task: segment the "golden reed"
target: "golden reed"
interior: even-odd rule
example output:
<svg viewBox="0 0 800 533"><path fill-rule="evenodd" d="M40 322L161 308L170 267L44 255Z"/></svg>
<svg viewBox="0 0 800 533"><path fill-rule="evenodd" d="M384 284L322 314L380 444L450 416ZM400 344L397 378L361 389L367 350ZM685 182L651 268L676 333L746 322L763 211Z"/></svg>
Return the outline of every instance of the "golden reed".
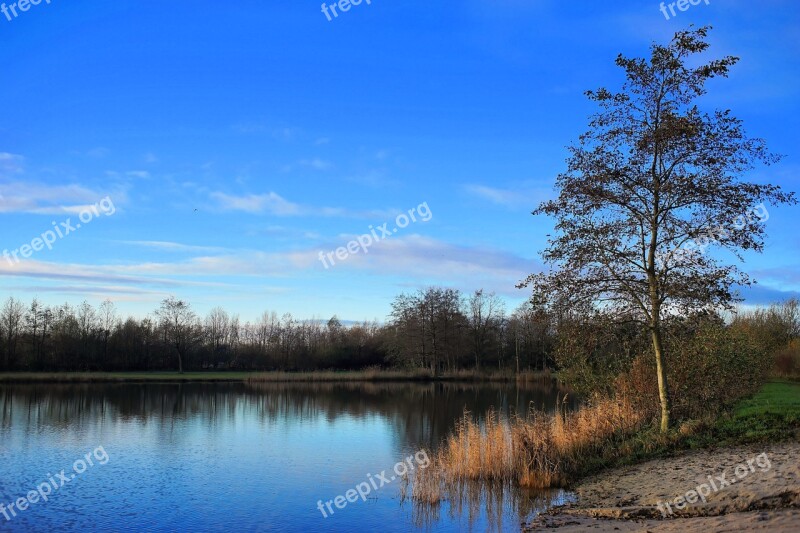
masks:
<svg viewBox="0 0 800 533"><path fill-rule="evenodd" d="M428 468L416 471L411 497L417 501L434 504L444 499L449 487L454 487L469 481L508 482L531 488L563 487L584 460L600 453L615 440L629 434L642 426L647 417L626 398L605 399L597 397L579 410L571 412L559 408L554 414L531 410L525 418L515 417L507 421L501 419L494 410L490 410L482 423L476 420L467 412L459 419L454 430L445 440L435 454L429 454L432 463Z"/></svg>

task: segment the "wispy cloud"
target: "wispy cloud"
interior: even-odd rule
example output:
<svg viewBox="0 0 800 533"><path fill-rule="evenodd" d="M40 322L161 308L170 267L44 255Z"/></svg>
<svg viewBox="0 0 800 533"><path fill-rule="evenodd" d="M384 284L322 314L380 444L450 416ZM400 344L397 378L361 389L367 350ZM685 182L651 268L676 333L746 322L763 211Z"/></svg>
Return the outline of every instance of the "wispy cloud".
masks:
<svg viewBox="0 0 800 533"><path fill-rule="evenodd" d="M765 286L760 284L748 287L738 287L739 294L745 299L748 306L757 305L767 305L772 303L785 301L791 298L800 299L800 292L793 290L780 289Z"/></svg>
<svg viewBox="0 0 800 533"><path fill-rule="evenodd" d="M143 170L133 170L131 171L127 171L125 174L126 176L135 178L144 179L149 179L151 174L147 171Z"/></svg>
<svg viewBox="0 0 800 533"><path fill-rule="evenodd" d="M0 261L0 276L5 276L19 278L31 278L51 280L69 280L87 283L111 283L129 286L148 285L166 287L175 287L186 284L186 282L167 279L125 274L121 267L109 267L80 264L56 263L31 260L24 260L18 263L10 264L6 261Z"/></svg>
<svg viewBox="0 0 800 533"><path fill-rule="evenodd" d="M165 241L115 241L123 244L136 246L169 252L192 253L222 253L230 250L222 247L190 245L180 243Z"/></svg>
<svg viewBox="0 0 800 533"><path fill-rule="evenodd" d="M123 200L125 195L120 192L109 194L89 189L79 185L49 185L20 182L12 182L8 183L0 183L0 213L61 214L76 214L107 196L111 196L115 203Z"/></svg>
<svg viewBox="0 0 800 533"><path fill-rule="evenodd" d="M14 174L22 172L23 168L23 162L24 158L20 155L4 152L0 152L0 176Z"/></svg>
<svg viewBox="0 0 800 533"><path fill-rule="evenodd" d="M513 209L521 208L532 209L540 202L548 197L552 194L549 189L524 186L517 188L499 188L473 184L463 186L466 192L473 196L487 201L493 204Z"/></svg>
<svg viewBox="0 0 800 533"><path fill-rule="evenodd" d="M777 284L786 287L796 287L800 288L800 265L791 265L789 266L764 268L752 270L749 273L757 280L763 282Z"/></svg>
<svg viewBox="0 0 800 533"><path fill-rule="evenodd" d="M331 162L323 160L319 158L312 158L314 159L302 160L299 163L301 166L311 168L317 170L327 170L333 167L333 165Z"/></svg>
<svg viewBox="0 0 800 533"><path fill-rule="evenodd" d="M415 234L406 237L386 239L373 245L366 254L355 254L335 266L336 269L346 269L368 270L374 274L398 276L424 284L435 283L458 286L466 290L482 287L507 295L519 296L520 292L514 286L532 272L539 270L541 266L539 262L502 250L481 246L468 246L458 245ZM320 265L317 251L310 259Z"/></svg>
<svg viewBox="0 0 800 533"><path fill-rule="evenodd" d="M161 297L167 295L167 291L150 290L133 287L112 285L89 285L76 284L72 285L23 286L19 288L20 290L33 293L51 293L98 297L98 299L104 299L111 295L127 295L154 296Z"/></svg>
<svg viewBox="0 0 800 533"><path fill-rule="evenodd" d="M312 158L310 159L303 159L291 164L285 164L280 167L282 172L288 173L292 172L296 169L310 169L320 171L325 171L335 167L332 162L318 158Z"/></svg>
<svg viewBox="0 0 800 533"><path fill-rule="evenodd" d="M231 195L220 192L211 192L211 199L216 201L222 210L238 211L242 211L254 214L266 213L278 216L296 216L302 214L302 208L297 204L291 202L285 199L276 193L272 192L261 194L248 194L240 196Z"/></svg>
<svg viewBox="0 0 800 533"><path fill-rule="evenodd" d="M133 178L138 179L149 179L151 176L150 172L145 170L134 170L124 171L108 170L104 172L108 178L115 179Z"/></svg>
<svg viewBox="0 0 800 533"><path fill-rule="evenodd" d="M0 275L18 279L31 278L46 282L67 282L73 286L110 286L143 290L170 290L174 288L194 286L225 288L229 290L246 290L254 281L242 283L236 278L243 276L266 280L300 278L324 268L319 260L319 252L343 245L338 241L329 241L325 245L270 252L251 250L230 250L157 241L132 241L131 244L171 251L179 251L200 254L183 260L100 265L57 263L28 260L12 265L0 260ZM469 290L481 287L511 296L521 295L514 285L540 266L536 261L506 251L486 247L457 245L414 234L406 237L386 239L373 245L366 254L356 254L336 264L330 275L364 272L389 278L401 278L407 283L422 285L437 283Z"/></svg>
<svg viewBox="0 0 800 533"><path fill-rule="evenodd" d="M273 192L259 194L231 195L217 191L210 194L210 198L215 201L219 209L227 211L239 211L254 214L268 214L276 216L307 216L357 218L374 218L378 219L392 217L399 211L395 210L355 210L339 207L323 207L304 205L292 202Z"/></svg>
<svg viewBox="0 0 800 533"><path fill-rule="evenodd" d="M318 241L322 238L320 234L314 231L297 227L290 227L273 224L251 230L249 234L256 235L266 235L273 239L282 240L292 240L296 242L299 239L304 239Z"/></svg>

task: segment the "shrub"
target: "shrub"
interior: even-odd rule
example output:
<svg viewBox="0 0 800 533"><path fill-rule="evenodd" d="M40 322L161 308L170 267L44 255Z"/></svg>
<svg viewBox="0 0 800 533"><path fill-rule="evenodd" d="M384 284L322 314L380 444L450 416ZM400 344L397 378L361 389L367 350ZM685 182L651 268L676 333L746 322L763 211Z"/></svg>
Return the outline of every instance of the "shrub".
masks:
<svg viewBox="0 0 800 533"><path fill-rule="evenodd" d="M725 326L718 318L697 318L693 321L672 326L666 345L666 362L673 415L677 420L715 414L729 407L737 400L755 393L764 381L772 363L764 347L744 330ZM658 396L654 361L651 354L642 354L635 359L630 370L617 378L616 387L643 405L658 405Z"/></svg>
<svg viewBox="0 0 800 533"><path fill-rule="evenodd" d="M774 364L774 374L780 377L796 378L800 377L800 339L793 339L788 346L776 354Z"/></svg>

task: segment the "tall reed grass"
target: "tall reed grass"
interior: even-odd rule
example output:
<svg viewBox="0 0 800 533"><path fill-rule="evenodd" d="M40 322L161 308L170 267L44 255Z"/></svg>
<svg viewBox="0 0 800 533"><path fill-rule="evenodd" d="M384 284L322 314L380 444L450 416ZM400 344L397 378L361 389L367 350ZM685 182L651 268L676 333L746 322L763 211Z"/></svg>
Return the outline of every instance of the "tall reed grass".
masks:
<svg viewBox="0 0 800 533"><path fill-rule="evenodd" d="M626 398L607 399L596 397L581 409L571 412L561 408L551 414L532 409L526 416L503 420L491 409L483 421L476 421L468 411L458 421L454 430L432 456L431 467L416 472L412 496L417 502L438 503L457 485L478 480L493 483L511 483L530 488L564 487L587 460L608 453L608 449L641 427L650 418Z"/></svg>

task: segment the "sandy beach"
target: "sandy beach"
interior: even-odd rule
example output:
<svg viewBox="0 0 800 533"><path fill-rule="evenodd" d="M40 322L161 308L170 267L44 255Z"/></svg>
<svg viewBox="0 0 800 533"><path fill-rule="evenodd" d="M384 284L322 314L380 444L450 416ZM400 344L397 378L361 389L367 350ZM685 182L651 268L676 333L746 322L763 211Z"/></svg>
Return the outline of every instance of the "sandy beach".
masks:
<svg viewBox="0 0 800 533"><path fill-rule="evenodd" d="M575 488L579 502L554 509L546 515L542 515L529 524L527 531L553 531L566 532L590 529L605 531L646 531L661 532L684 531L740 531L763 530L787 532L800 530L800 444L797 440L778 444L752 445L712 450L691 451L673 458L654 460L638 465L617 469L586 479Z"/></svg>

